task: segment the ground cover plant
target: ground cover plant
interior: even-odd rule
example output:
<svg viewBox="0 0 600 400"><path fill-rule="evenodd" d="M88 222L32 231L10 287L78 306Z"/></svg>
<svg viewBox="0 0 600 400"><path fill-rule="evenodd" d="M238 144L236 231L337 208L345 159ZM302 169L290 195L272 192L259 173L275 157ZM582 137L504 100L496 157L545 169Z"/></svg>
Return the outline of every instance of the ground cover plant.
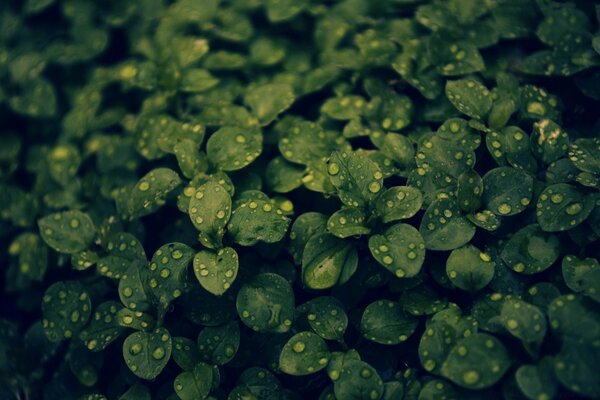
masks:
<svg viewBox="0 0 600 400"><path fill-rule="evenodd" d="M600 63L600 7L593 1L506 0L98 0L25 0L0 3L0 399L225 399L229 400L296 399L344 400L525 399L534 400L600 398Z"/></svg>

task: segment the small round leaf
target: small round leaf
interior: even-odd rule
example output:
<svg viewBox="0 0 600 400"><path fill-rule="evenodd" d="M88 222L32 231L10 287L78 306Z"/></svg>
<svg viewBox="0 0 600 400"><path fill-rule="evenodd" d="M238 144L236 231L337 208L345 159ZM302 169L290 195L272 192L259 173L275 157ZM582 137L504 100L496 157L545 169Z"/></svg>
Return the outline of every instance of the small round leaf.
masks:
<svg viewBox="0 0 600 400"><path fill-rule="evenodd" d="M150 380L158 376L164 368L170 359L172 348L172 341L169 332L163 328L159 328L152 332L136 332L127 337L123 343L123 356L126 364L131 371L137 376L143 379Z"/></svg>
<svg viewBox="0 0 600 400"><path fill-rule="evenodd" d="M495 270L495 263L488 254L482 252L473 245L468 244L452 251L446 262L446 272L451 282L457 287L463 290L474 292L483 289L493 279Z"/></svg>
<svg viewBox="0 0 600 400"><path fill-rule="evenodd" d="M226 126L221 128L211 135L208 140L206 145L206 149L209 160L220 169L224 171L233 171L241 169L253 162L262 153L263 137L262 133L258 130L236 127L230 127Z"/></svg>
<svg viewBox="0 0 600 400"><path fill-rule="evenodd" d="M468 219L463 216L454 199L447 197L436 200L429 206L422 219L419 230L425 242L426 248L432 250L451 250L462 246L470 241L475 234L476 228L472 225Z"/></svg>
<svg viewBox="0 0 600 400"><path fill-rule="evenodd" d="M236 306L237 310L242 322L254 330L261 332L273 332L277 333L286 332L290 329L294 316L294 294L289 282L279 275L274 273L264 273L256 276L242 286L237 295Z"/></svg>
<svg viewBox="0 0 600 400"><path fill-rule="evenodd" d="M443 364L441 370L441 374L459 386L470 389L483 389L491 386L499 381L511 364L507 351L503 344L493 336L481 333L476 333L459 341L452 349Z"/></svg>
<svg viewBox="0 0 600 400"><path fill-rule="evenodd" d="M500 167L492 170L485 174L483 178L484 191L483 194L483 200L485 207L500 216L508 216L517 214L521 212L530 204L533 192L533 177L521 170L509 167Z"/></svg>
<svg viewBox="0 0 600 400"><path fill-rule="evenodd" d="M321 234L313 235L307 243L303 253L302 262L302 276L304 284L309 288L314 289L326 289L345 282L353 275L357 268L358 264L358 258L356 249L348 242L328 234L325 233Z"/></svg>
<svg viewBox="0 0 600 400"><path fill-rule="evenodd" d="M311 374L320 370L326 367L329 361L330 353L324 340L319 336L310 332L300 332L289 339L282 349L279 359L279 367L281 371L289 375L300 376Z"/></svg>
<svg viewBox="0 0 600 400"><path fill-rule="evenodd" d="M96 229L89 215L77 210L72 210L48 215L42 218L38 222L41 236L45 243L58 252L72 254L85 250L91 243L96 233Z"/></svg>
<svg viewBox="0 0 600 400"><path fill-rule="evenodd" d="M240 343L240 333L238 321L229 322L231 323L216 327L207 327L202 330L198 336L197 343L200 356L204 361L214 365L223 365L229 362L234 357L238 350Z"/></svg>
<svg viewBox="0 0 600 400"><path fill-rule="evenodd" d="M185 371L179 374L174 380L173 387L180 400L202 400L207 398L212 388L213 376L213 369L210 365L203 363L199 363L190 371Z"/></svg>
<svg viewBox="0 0 600 400"><path fill-rule="evenodd" d="M369 248L374 258L383 266L398 278L413 277L419 273L423 264L425 257L425 244L421 235L417 229L410 225L400 223L390 227L381 235L372 235L369 239Z"/></svg>
<svg viewBox="0 0 600 400"><path fill-rule="evenodd" d="M564 183L561 183L549 186L541 193L537 203L537 209L536 213L538 222L542 230L549 232L565 231L578 225L586 219L594 208L595 202L591 196L585 194L579 189L574 186Z"/></svg>
<svg viewBox="0 0 600 400"><path fill-rule="evenodd" d="M86 324L91 314L91 304L90 297L88 293L81 283L74 281L61 281L55 283L48 288L44 294L42 301L42 311L43 315L42 324L47 337L50 341L55 342L70 338L79 333Z"/></svg>
<svg viewBox="0 0 600 400"><path fill-rule="evenodd" d="M237 277L239 261L237 253L232 247L227 247L216 252L202 251L196 254L193 261L193 266L195 275L202 287L211 293L218 296L223 295L231 286Z"/></svg>
<svg viewBox="0 0 600 400"><path fill-rule="evenodd" d="M411 218L421 209L423 202L423 195L419 189L409 186L396 186L388 189L379 196L376 203L377 211L384 223L387 223L399 220Z"/></svg>
<svg viewBox="0 0 600 400"><path fill-rule="evenodd" d="M543 232L537 224L525 226L511 237L505 245L500 255L503 261L512 269L516 272L526 274L533 274L541 272L548 268L555 262L559 255L560 251L560 243L557 237L550 233Z"/></svg>
<svg viewBox="0 0 600 400"><path fill-rule="evenodd" d="M398 303L386 300L380 300L368 305L362 316L360 324L361 334L366 338L377 343L388 345L393 345L401 343L407 340L413 333L417 326L417 321L413 316L406 315Z"/></svg>

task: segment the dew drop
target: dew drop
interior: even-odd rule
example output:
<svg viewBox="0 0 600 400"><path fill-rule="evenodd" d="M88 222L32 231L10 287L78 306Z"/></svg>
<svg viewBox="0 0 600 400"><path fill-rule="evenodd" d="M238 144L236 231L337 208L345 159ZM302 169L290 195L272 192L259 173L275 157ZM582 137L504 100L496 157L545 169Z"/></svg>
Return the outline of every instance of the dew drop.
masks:
<svg viewBox="0 0 600 400"><path fill-rule="evenodd" d="M582 204L580 203L574 203L570 205L565 210L568 215L575 215L581 212L583 208Z"/></svg>
<svg viewBox="0 0 600 400"><path fill-rule="evenodd" d="M157 360L163 359L165 355L165 351L164 348L160 347L156 347L152 353L152 357Z"/></svg>
<svg viewBox="0 0 600 400"><path fill-rule="evenodd" d="M303 352L305 348L305 344L303 342L299 341L292 346L294 352L299 353Z"/></svg>
<svg viewBox="0 0 600 400"><path fill-rule="evenodd" d="M137 343L134 343L130 348L129 350L130 354L135 355L139 354L141 352L142 348L141 344Z"/></svg>
<svg viewBox="0 0 600 400"><path fill-rule="evenodd" d="M331 175L336 175L339 173L340 169L338 164L336 163L330 163L328 166L328 173Z"/></svg>
<svg viewBox="0 0 600 400"><path fill-rule="evenodd" d="M479 374L478 372L473 370L468 370L470 371L466 371L463 375L463 381L465 384L472 385L478 382L479 380Z"/></svg>
<svg viewBox="0 0 600 400"><path fill-rule="evenodd" d="M509 214L512 210L511 206L510 205L506 203L503 203L499 205L497 210L501 215L505 215Z"/></svg>
<svg viewBox="0 0 600 400"><path fill-rule="evenodd" d="M369 184L368 188L370 192L375 193L379 192L381 189L381 184L378 182L373 182Z"/></svg>
<svg viewBox="0 0 600 400"><path fill-rule="evenodd" d="M563 197L561 194L557 193L555 194L554 194L550 197L551 201L555 204L558 204L562 202L563 201Z"/></svg>

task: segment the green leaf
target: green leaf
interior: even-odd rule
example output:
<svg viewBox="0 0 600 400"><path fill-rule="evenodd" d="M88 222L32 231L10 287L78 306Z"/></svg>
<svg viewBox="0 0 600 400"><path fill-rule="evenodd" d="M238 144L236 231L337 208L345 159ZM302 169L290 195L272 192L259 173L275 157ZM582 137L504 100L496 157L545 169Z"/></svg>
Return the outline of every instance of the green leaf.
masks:
<svg viewBox="0 0 600 400"><path fill-rule="evenodd" d="M600 337L600 314L595 303L580 295L568 294L554 298L552 302L548 305L547 313L551 328L564 340L571 338L586 342L591 342Z"/></svg>
<svg viewBox="0 0 600 400"><path fill-rule="evenodd" d="M219 184L213 181L208 181L196 189L194 194L190 199L188 211L191 220L196 229L200 231L199 238L200 242L205 246L211 248L218 248L222 246L222 240L225 233L225 228L231 216L232 210L232 201L228 192Z"/></svg>
<svg viewBox="0 0 600 400"><path fill-rule="evenodd" d="M550 94L544 89L533 85L524 85L519 89L520 93L519 97L520 103L520 111L524 117L536 120L543 118L547 118L551 120L560 121L559 100L557 96ZM525 60L524 64L526 64L530 60ZM530 57L535 58L535 54ZM555 59L549 62L557 61ZM545 72L544 74L549 74L549 72ZM546 121L543 125L547 125ZM539 52L542 54L545 52Z"/></svg>
<svg viewBox="0 0 600 400"><path fill-rule="evenodd" d="M287 84L279 83L271 83L249 89L246 93L244 98L244 102L252 111L255 116L259 119L261 126L269 125L278 115L290 107L295 102L295 97L293 87Z"/></svg>
<svg viewBox="0 0 600 400"><path fill-rule="evenodd" d="M310 121L296 119L289 122L289 125L282 122L281 131L278 144L279 149L284 158L291 162L305 165L328 157L332 151L340 147L340 138L335 131L325 131L318 123Z"/></svg>
<svg viewBox="0 0 600 400"><path fill-rule="evenodd" d="M425 258L425 243L419 231L411 225L399 223L389 227L382 235L372 235L368 242L371 253L378 263L399 278L409 278L417 275L420 271Z"/></svg>
<svg viewBox="0 0 600 400"><path fill-rule="evenodd" d="M411 315L415 316L430 315L434 314L448 306L448 301L444 298L442 298L432 286L425 284L421 284L409 290L404 291L400 297L400 301L399 302L403 310Z"/></svg>
<svg viewBox="0 0 600 400"><path fill-rule="evenodd" d="M229 235L233 241L243 246L252 246L259 242L270 243L275 243L281 241L286 234L290 221L290 219L284 215L282 211L270 201L256 198L256 200L250 199L240 204L232 213L231 218L227 227Z"/></svg>
<svg viewBox="0 0 600 400"><path fill-rule="evenodd" d="M88 214L77 210L72 210L48 215L38 220L38 225L42 239L52 248L58 252L70 254L76 253L86 249L90 245L96 234L96 228L92 220Z"/></svg>
<svg viewBox="0 0 600 400"><path fill-rule="evenodd" d="M576 187L565 183L560 183L546 187L539 197L536 207L537 207L536 216L542 230L549 232L555 232L568 230L582 223L589 215L594 208L595 202L592 196L586 195L583 191Z"/></svg>
<svg viewBox="0 0 600 400"><path fill-rule="evenodd" d="M454 106L462 113L473 118L482 119L486 116L491 109L493 101L491 94L485 86L473 79L460 79L462 80L449 81L446 83L445 92L447 97Z"/></svg>
<svg viewBox="0 0 600 400"><path fill-rule="evenodd" d="M179 367L185 371L189 371L193 370L195 366L201 362L201 356L196 343L192 340L186 337L172 337L173 344L172 349L172 358Z"/></svg>
<svg viewBox="0 0 600 400"><path fill-rule="evenodd" d="M76 175L81 163L81 157L77 148L69 144L64 144L56 147L50 152L48 154L48 160L49 172L53 179L61 185L66 186Z"/></svg>
<svg viewBox="0 0 600 400"><path fill-rule="evenodd" d="M474 292L482 289L490 283L494 276L495 268L495 263L489 255L470 244L464 246L453 250L447 260L446 265L446 272L453 285L463 290Z"/></svg>
<svg viewBox="0 0 600 400"><path fill-rule="evenodd" d="M150 391L147 387L139 382L132 386L124 393L119 398L119 400L151 400L151 395Z"/></svg>
<svg viewBox="0 0 600 400"><path fill-rule="evenodd" d="M471 170L475 163L475 155L470 149L455 142L445 140L438 136L433 136L423 141L417 153L416 160L418 168L417 173L421 174L422 172L443 173L444 177L448 176L456 178L465 172Z"/></svg>
<svg viewBox="0 0 600 400"><path fill-rule="evenodd" d="M439 43L435 43L432 47L431 51L435 51L435 61L437 65L437 71L444 76L456 76L468 74L484 70L485 68L485 63L478 49L472 44L468 42L460 42L450 43L438 39Z"/></svg>
<svg viewBox="0 0 600 400"><path fill-rule="evenodd" d="M172 346L172 341L169 332L164 328L159 328L152 332L136 332L128 336L123 343L123 357L129 370L139 377L146 380L152 380L160 374L167 364L171 356Z"/></svg>
<svg viewBox="0 0 600 400"><path fill-rule="evenodd" d="M466 216L468 220L476 226L489 231L494 231L498 229L500 225L500 220L498 216L489 210L483 210L473 214L469 214Z"/></svg>
<svg viewBox="0 0 600 400"><path fill-rule="evenodd" d="M419 400L440 400L446 398L452 399L456 399L460 398L454 386L453 386L447 381L440 379L433 379L425 384L419 393Z"/></svg>
<svg viewBox="0 0 600 400"><path fill-rule="evenodd" d="M525 227L514 234L505 245L501 253L502 260L512 269L516 272L529 275L541 272L548 268L555 262L559 255L560 249L560 243L557 237L552 234L542 231L536 223Z"/></svg>
<svg viewBox="0 0 600 400"><path fill-rule="evenodd" d="M212 387L213 378L213 369L210 365L203 363L199 363L190 371L185 371L179 374L174 380L173 387L180 400L202 400L208 397Z"/></svg>
<svg viewBox="0 0 600 400"><path fill-rule="evenodd" d="M250 164L261 154L263 147L263 136L260 130L237 127L231 127L227 126L221 128L211 135L207 141L206 148L208 159L219 168L224 171L235 171L243 168Z"/></svg>
<svg viewBox="0 0 600 400"><path fill-rule="evenodd" d="M412 119L414 107L410 97L397 95L393 92L381 93L381 105L379 107L375 116L371 117L380 127L386 130L392 130L397 131L402 129L409 125ZM399 138L395 134L388 138ZM380 97L374 97L373 101L377 101ZM370 103L368 107L373 107ZM411 145L409 149L413 149Z"/></svg>
<svg viewBox="0 0 600 400"><path fill-rule="evenodd" d="M118 325L117 313L121 308L120 304L114 301L107 301L102 303L96 308L90 321L80 333L79 337L84 343L88 350L96 352L104 351L114 340L115 342L126 329Z"/></svg>
<svg viewBox="0 0 600 400"><path fill-rule="evenodd" d="M540 160L545 164L549 164L564 156L567 152L569 144L569 136L558 124L548 119L543 119L540 121L535 123L533 127L533 131L531 135L531 142L533 153Z"/></svg>
<svg viewBox="0 0 600 400"><path fill-rule="evenodd" d="M48 81L42 78L30 79L24 82L18 95L14 95L8 99L8 103L11 109L15 112L31 118L46 118L53 117L57 111L57 98L54 86Z"/></svg>
<svg viewBox="0 0 600 400"><path fill-rule="evenodd" d="M267 11L267 16L271 22L281 22L292 18L302 11L305 6L306 6L304 0L296 1L298 0L266 0L265 4Z"/></svg>
<svg viewBox="0 0 600 400"><path fill-rule="evenodd" d="M523 211L530 204L533 194L533 177L521 170L509 167L499 167L491 170L483 176L483 182L484 189L483 194L483 202L486 208L498 215L503 216L508 216L517 214Z"/></svg>
<svg viewBox="0 0 600 400"><path fill-rule="evenodd" d="M279 369L288 375L301 376L314 373L326 367L329 361L330 353L324 340L319 336L311 332L299 332L291 337L284 346L279 357Z"/></svg>
<svg viewBox="0 0 600 400"><path fill-rule="evenodd" d="M143 246L134 235L124 232L110 234L107 239L105 246L107 254L99 259L97 263L97 268L99 273L110 278L119 279L124 276L131 264L136 261L146 262L146 255Z"/></svg>
<svg viewBox="0 0 600 400"><path fill-rule="evenodd" d="M504 374L511 364L507 351L502 342L490 335L481 333L476 333L461 340L454 346L442 366L441 370L441 374L459 386L470 389L483 389L494 385Z"/></svg>
<svg viewBox="0 0 600 400"><path fill-rule="evenodd" d="M597 378L597 366L600 361L600 352L596 346L589 342L569 339L562 343L561 351L554 360L554 372L559 382L568 389L583 396L592 397L596 396L600 389L600 385Z"/></svg>
<svg viewBox="0 0 600 400"><path fill-rule="evenodd" d="M300 215L295 219L290 230L288 246L288 251L292 256L296 265L301 265L304 250L307 243L312 236L319 233L325 233L327 220L327 217L323 214L315 212L308 212Z"/></svg>
<svg viewBox="0 0 600 400"><path fill-rule="evenodd" d="M42 312L43 316L42 323L47 338L52 342L57 342L65 339L69 339L80 332L86 324L91 314L91 305L90 296L82 284L76 281L59 281L50 286L45 292L42 301Z"/></svg>
<svg viewBox="0 0 600 400"><path fill-rule="evenodd" d="M414 160L415 151L413 143L409 138L403 135L395 133L386 133L380 146L382 153L404 167L410 166L413 164Z"/></svg>
<svg viewBox="0 0 600 400"><path fill-rule="evenodd" d="M577 258L576 256L568 255L563 258L562 265L562 276L567 286L573 291L577 293L581 292L600 303L600 263L594 258Z"/></svg>
<svg viewBox="0 0 600 400"><path fill-rule="evenodd" d="M289 283L282 277L274 273L263 273L256 276L244 284L239 291L237 296L236 305L237 310L242 322L252 329L259 332L269 332L280 333L289 331L294 318L294 293Z"/></svg>
<svg viewBox="0 0 600 400"><path fill-rule="evenodd" d="M398 186L387 189L376 199L376 209L383 222L386 223L411 218L419 212L423 204L423 194L419 189L409 186Z"/></svg>
<svg viewBox="0 0 600 400"><path fill-rule="evenodd" d="M202 287L214 295L221 296L229 289L237 277L239 262L237 252L232 248L226 247L215 253L208 251L201 251L196 254L193 261L194 271L195 275Z"/></svg>
<svg viewBox="0 0 600 400"><path fill-rule="evenodd" d="M462 211L469 212L474 212L480 209L482 195L484 191L484 184L482 179L475 170L468 170L459 175L457 182L457 186L456 195L458 204Z"/></svg>
<svg viewBox="0 0 600 400"><path fill-rule="evenodd" d="M219 83L219 79L215 77L208 71L204 69L195 68L191 68L184 71L180 85L180 89L184 92L196 93L201 92L207 91L215 86Z"/></svg>
<svg viewBox="0 0 600 400"><path fill-rule="evenodd" d="M150 331L155 327L156 323L155 319L149 314L144 313L140 311L134 311L127 308L124 308L118 311L117 316L118 324L123 327L128 328L132 328L137 330Z"/></svg>
<svg viewBox="0 0 600 400"><path fill-rule="evenodd" d="M273 38L264 37L260 37L255 39L250 46L250 57L253 63L265 66L271 66L280 63L286 57L286 49L284 43Z"/></svg>
<svg viewBox="0 0 600 400"><path fill-rule="evenodd" d="M568 155L570 159L576 167L583 171L596 174L600 174L600 138L579 138L570 144Z"/></svg>
<svg viewBox="0 0 600 400"><path fill-rule="evenodd" d="M400 305L396 302L384 300L379 300L368 305L365 309L360 322L360 330L363 337L377 343L388 345L393 345L401 343L407 340L414 332L417 326L417 320L413 317L405 314Z"/></svg>
<svg viewBox="0 0 600 400"><path fill-rule="evenodd" d="M350 207L344 207L331 215L327 223L327 228L328 232L339 238L345 238L353 236L355 237L370 233L370 228L365 226L365 222L366 216L362 210Z"/></svg>
<svg viewBox="0 0 600 400"><path fill-rule="evenodd" d="M229 322L231 323L216 327L207 327L202 330L198 336L197 343L200 355L203 360L213 365L224 365L231 361L237 352L240 344L240 331L238 321Z"/></svg>
<svg viewBox="0 0 600 400"><path fill-rule="evenodd" d="M384 389L384 385L382 379L374 368L365 362L357 360L352 360L343 364L338 375L337 379L334 379L334 392L337 399L378 399L382 396Z"/></svg>
<svg viewBox="0 0 600 400"><path fill-rule="evenodd" d="M535 400L543 398L552 398L556 395L557 385L556 379L554 376L552 361L550 358L543 358L538 365L526 364L519 367L515 374L515 379L518 386L522 393L529 399Z"/></svg>
<svg viewBox="0 0 600 400"><path fill-rule="evenodd" d="M132 309L147 310L150 306L149 293L150 288L145 287L146 278L148 269L146 260L142 261L132 262L125 274L121 276L118 289L120 300L128 308Z"/></svg>
<svg viewBox="0 0 600 400"><path fill-rule="evenodd" d="M503 128L509 121L514 112L517 110L517 105L514 99L508 98L500 98L494 102L492 109L490 111L488 118L488 124L491 129L497 130Z"/></svg>
<svg viewBox="0 0 600 400"><path fill-rule="evenodd" d="M546 333L546 319L544 313L537 307L521 300L513 299L508 299L503 304L500 319L506 330L513 336L519 339L527 345L540 346Z"/></svg>
<svg viewBox="0 0 600 400"><path fill-rule="evenodd" d="M146 284L157 305L166 308L171 301L181 296L187 288L187 268L194 256L194 252L192 248L182 243L170 243L162 246L155 252L145 274Z"/></svg>
<svg viewBox="0 0 600 400"><path fill-rule="evenodd" d="M470 241L474 236L476 229L461 213L454 199L446 196L434 201L427 209L421 221L419 231L424 239L426 248L432 250L452 250L462 246Z"/></svg>
<svg viewBox="0 0 600 400"><path fill-rule="evenodd" d="M281 156L279 156L272 159L267 166L265 172L265 179L268 186L272 191L279 193L287 193L301 186L305 169L301 167L289 162Z"/></svg>
<svg viewBox="0 0 600 400"><path fill-rule="evenodd" d="M27 0L25 3L24 7L24 11L29 14L35 14L41 12L53 3L54 3L54 0Z"/></svg>
<svg viewBox="0 0 600 400"><path fill-rule="evenodd" d="M443 364L451 350L457 342L464 337L468 337L477 331L477 321L472 317L463 317L457 307L452 305L446 309L435 314L431 320L427 322L425 332L421 337L419 345L419 355L422 366L426 371L440 375Z"/></svg>
<svg viewBox="0 0 600 400"><path fill-rule="evenodd" d="M178 173L168 168L156 168L148 173L137 182L128 195L126 212L130 219L141 217L152 213L165 204L168 194L181 184L181 180Z"/></svg>
<svg viewBox="0 0 600 400"><path fill-rule="evenodd" d="M363 97L356 95L347 95L345 96L331 98L325 101L321 107L321 113L322 113L331 118L337 120L351 120L361 115L367 103Z"/></svg>
<svg viewBox="0 0 600 400"><path fill-rule="evenodd" d="M18 273L19 275L35 281L42 281L46 272L48 265L48 248L43 242L39 235L32 233L22 233L14 239L8 248L8 254L13 257L18 257Z"/></svg>
<svg viewBox="0 0 600 400"><path fill-rule="evenodd" d="M326 296L319 296L298 307L298 312L305 316L310 327L321 337L328 340L342 340L348 324L348 317L342 303L334 297Z"/></svg>
<svg viewBox="0 0 600 400"><path fill-rule="evenodd" d="M336 188L341 201L346 205L352 207L362 207L375 198L383 187L383 175L378 166L374 162L367 158L356 154L357 153L333 152L329 160L327 166L327 171L330 181Z"/></svg>
<svg viewBox="0 0 600 400"><path fill-rule="evenodd" d="M350 243L326 233L313 235L308 241L303 251L302 260L302 278L303 282L308 288L315 289L327 289L332 287L337 284L342 284L348 280L354 273L358 266L358 258L356 250Z"/></svg>
<svg viewBox="0 0 600 400"><path fill-rule="evenodd" d="M444 121L444 122L438 129L436 133L440 138L451 141L461 146L474 150L481 144L481 139L480 134L470 127L468 121L461 118L451 118Z"/></svg>
<svg viewBox="0 0 600 400"><path fill-rule="evenodd" d="M199 173L208 171L208 163L206 153L199 151L199 144L190 139L183 139L173 146L173 152L176 156L179 167L184 176L191 179Z"/></svg>

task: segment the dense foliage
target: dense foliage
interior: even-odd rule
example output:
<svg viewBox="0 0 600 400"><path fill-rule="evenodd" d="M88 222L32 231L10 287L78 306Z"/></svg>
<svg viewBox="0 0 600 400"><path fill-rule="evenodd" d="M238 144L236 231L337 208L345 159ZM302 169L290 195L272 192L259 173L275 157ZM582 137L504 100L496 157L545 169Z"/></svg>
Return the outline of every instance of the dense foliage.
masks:
<svg viewBox="0 0 600 400"><path fill-rule="evenodd" d="M0 399L221 399L234 400L319 399L323 400L550 399L600 398L600 48L600 8L595 1L503 0L25 0L0 2L0 259L3 291L0 298Z"/></svg>

